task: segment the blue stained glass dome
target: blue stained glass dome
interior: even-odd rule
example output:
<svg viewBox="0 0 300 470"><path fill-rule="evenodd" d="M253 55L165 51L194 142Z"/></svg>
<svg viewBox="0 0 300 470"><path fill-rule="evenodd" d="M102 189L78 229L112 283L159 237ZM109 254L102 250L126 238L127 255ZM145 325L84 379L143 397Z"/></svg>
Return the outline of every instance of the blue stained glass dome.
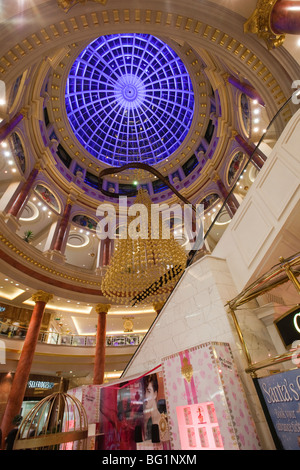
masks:
<svg viewBox="0 0 300 470"><path fill-rule="evenodd" d="M77 139L90 154L109 165L118 166L134 162L141 162L153 165L171 156L178 148L187 136L192 122L194 110L194 96L192 83L186 68L182 61L170 47L158 38L147 34L119 34L99 37L85 48L73 63L67 79L65 101L68 118L73 131Z"/></svg>

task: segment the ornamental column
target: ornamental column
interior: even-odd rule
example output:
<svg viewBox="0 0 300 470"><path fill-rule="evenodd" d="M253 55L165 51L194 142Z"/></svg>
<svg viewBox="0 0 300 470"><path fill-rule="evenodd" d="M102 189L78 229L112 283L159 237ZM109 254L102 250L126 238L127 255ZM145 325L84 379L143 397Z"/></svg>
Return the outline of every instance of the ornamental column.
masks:
<svg viewBox="0 0 300 470"><path fill-rule="evenodd" d="M111 306L107 304L98 304L95 308L98 315L98 319L96 341L95 361L94 366L94 375L93 384L98 385L103 384L104 380L105 362L106 335L106 316Z"/></svg>
<svg viewBox="0 0 300 470"><path fill-rule="evenodd" d="M300 1L294 0L278 0L275 4L271 12L270 19L270 23L271 29L274 33L278 35L285 34L300 34Z"/></svg>
<svg viewBox="0 0 300 470"><path fill-rule="evenodd" d="M265 106L265 104L261 97L255 89L255 88L248 84L242 82L238 80L238 79L231 75L227 75L226 77L228 82L229 83L238 89L243 93L244 93L250 98L254 100L257 100L258 102L261 106Z"/></svg>
<svg viewBox="0 0 300 470"><path fill-rule="evenodd" d="M227 190L224 184L219 175L216 175L213 180L216 183L221 194L222 199L226 202L225 206L231 218L234 216L239 207L239 203L234 195Z"/></svg>
<svg viewBox="0 0 300 470"><path fill-rule="evenodd" d="M24 207L36 178L39 172L40 168L40 164L38 162L32 170L27 180L23 185L20 191L15 199L10 203L10 207L7 212L10 216L13 216L17 218L18 215L21 214L22 210Z"/></svg>
<svg viewBox="0 0 300 470"><path fill-rule="evenodd" d="M250 158L250 156L252 156L251 161L258 170L260 170L264 164L267 159L266 155L259 149L258 149L253 153L255 149L254 145L252 145L245 140L241 135L237 134L234 135L236 142L240 145Z"/></svg>
<svg viewBox="0 0 300 470"><path fill-rule="evenodd" d="M14 130L19 123L20 122L21 122L23 118L27 116L27 112L25 109L21 109L21 111L14 116L10 121L1 126L0 127L0 143L6 139Z"/></svg>
<svg viewBox="0 0 300 470"><path fill-rule="evenodd" d="M1 427L3 439L3 444L5 439L12 426L12 421L14 417L20 413L21 408L24 397L36 348L42 320L46 305L53 297L53 295L42 291L38 291L31 297L35 304L30 321L29 327L25 338L22 350L13 381L11 389L2 422Z"/></svg>
<svg viewBox="0 0 300 470"><path fill-rule="evenodd" d="M69 199L68 199L60 222L59 225L55 241L54 240L53 250L61 252L63 247L64 242L66 238L68 230L70 216L72 207L74 203L74 202Z"/></svg>
<svg viewBox="0 0 300 470"><path fill-rule="evenodd" d="M257 0L257 4L255 9L250 18L244 23L244 32L255 34L266 42L268 49L272 49L281 46L284 42L287 34L294 35L300 34L300 0Z"/></svg>
<svg viewBox="0 0 300 470"><path fill-rule="evenodd" d="M100 265L101 267L105 267L109 265L113 250L113 240L107 237L106 239L100 241Z"/></svg>

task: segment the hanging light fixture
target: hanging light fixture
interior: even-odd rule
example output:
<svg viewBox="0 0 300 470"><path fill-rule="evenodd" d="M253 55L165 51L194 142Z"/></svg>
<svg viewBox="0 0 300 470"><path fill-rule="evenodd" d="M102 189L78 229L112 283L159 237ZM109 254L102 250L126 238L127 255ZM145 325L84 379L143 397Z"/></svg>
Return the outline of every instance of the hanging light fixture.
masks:
<svg viewBox="0 0 300 470"><path fill-rule="evenodd" d="M186 252L175 239L172 232L168 230L168 237L164 236L164 228L161 213L153 220L151 208L152 202L147 191L139 188L135 203L144 209L138 218L128 217L127 227L123 227L123 231L115 246L114 253L102 283L102 293L113 303L118 304L137 305L135 304L148 305L158 300L165 301L186 267L187 257ZM135 233L130 233L133 224L136 229Z"/></svg>

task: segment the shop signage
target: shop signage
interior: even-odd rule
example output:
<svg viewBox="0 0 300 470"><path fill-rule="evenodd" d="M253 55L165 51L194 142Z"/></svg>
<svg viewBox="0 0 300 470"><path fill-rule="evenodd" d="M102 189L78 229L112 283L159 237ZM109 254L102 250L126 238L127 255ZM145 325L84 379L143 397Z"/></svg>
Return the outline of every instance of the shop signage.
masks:
<svg viewBox="0 0 300 470"><path fill-rule="evenodd" d="M300 450L300 370L298 369L258 379L258 383L262 393L264 400L277 435L285 451L286 450Z"/></svg>
<svg viewBox="0 0 300 470"><path fill-rule="evenodd" d="M47 389L51 389L53 388L55 384L53 382L41 381L36 381L30 380L28 383L28 388L32 388Z"/></svg>
<svg viewBox="0 0 300 470"><path fill-rule="evenodd" d="M300 306L298 305L297 307L292 309L287 312L275 322L276 327L286 347L290 347L294 342L300 340Z"/></svg>

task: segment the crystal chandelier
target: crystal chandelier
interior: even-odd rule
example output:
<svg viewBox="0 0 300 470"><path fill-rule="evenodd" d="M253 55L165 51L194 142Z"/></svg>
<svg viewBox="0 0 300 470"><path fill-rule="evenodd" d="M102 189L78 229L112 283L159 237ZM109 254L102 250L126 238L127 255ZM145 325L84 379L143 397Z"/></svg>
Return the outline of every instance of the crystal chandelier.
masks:
<svg viewBox="0 0 300 470"><path fill-rule="evenodd" d="M136 236L130 236L129 229L131 223L138 219L128 216L126 231L126 236L122 236L117 240L111 261L102 282L102 292L112 303L132 306L138 303L142 305L150 305L154 302L166 300L186 267L187 257L186 252L177 241L171 231L167 232L169 236L165 238L163 222L161 215L153 220L151 209L152 202L147 191L140 188L134 204L141 204L145 209L139 217L139 223L136 229Z"/></svg>

